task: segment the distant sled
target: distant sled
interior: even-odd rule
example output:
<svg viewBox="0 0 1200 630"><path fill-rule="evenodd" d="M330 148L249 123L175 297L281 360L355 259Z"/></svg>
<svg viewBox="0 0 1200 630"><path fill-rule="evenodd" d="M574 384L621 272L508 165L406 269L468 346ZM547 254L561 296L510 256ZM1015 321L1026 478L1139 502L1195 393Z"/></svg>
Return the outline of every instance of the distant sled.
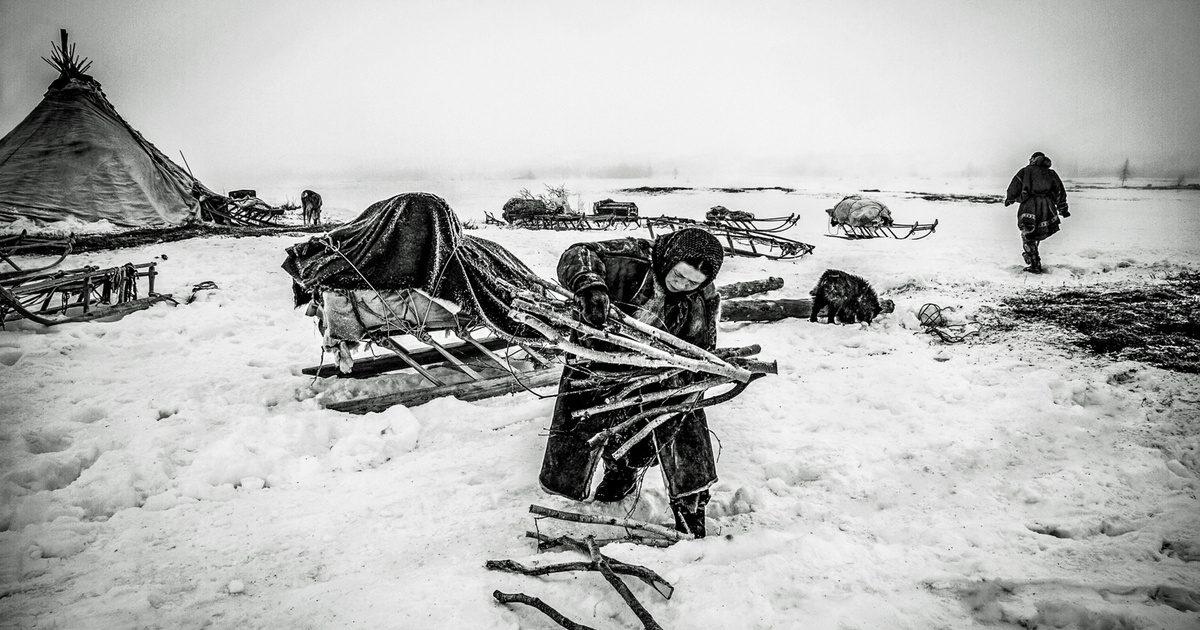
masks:
<svg viewBox="0 0 1200 630"><path fill-rule="evenodd" d="M715 224L711 222L700 223L691 220L672 217L660 217L647 220L647 227L654 238L656 229L660 232L669 232L688 227L697 227L707 230L721 241L725 253L732 256L751 257L760 257L775 260L787 260L798 259L813 252L816 247L810 244L780 236L774 233Z"/></svg>
<svg viewBox="0 0 1200 630"><path fill-rule="evenodd" d="M929 224L916 223L900 224L894 222L889 209L880 201L860 195L849 195L840 200L834 207L826 210L830 218L827 236L850 239L886 238L919 240L932 234L938 224L937 220Z"/></svg>
<svg viewBox="0 0 1200 630"><path fill-rule="evenodd" d="M758 218L753 213L744 211L732 211L722 206L714 206L705 214L705 222L711 226L753 231L761 233L779 233L791 228L798 222L799 216L793 213L785 217Z"/></svg>
<svg viewBox="0 0 1200 630"><path fill-rule="evenodd" d="M938 224L938 219L931 223L923 223L879 225L872 225L854 226L846 224L832 224L828 227L826 236L849 239L892 238L902 240L908 239L919 240L933 234Z"/></svg>

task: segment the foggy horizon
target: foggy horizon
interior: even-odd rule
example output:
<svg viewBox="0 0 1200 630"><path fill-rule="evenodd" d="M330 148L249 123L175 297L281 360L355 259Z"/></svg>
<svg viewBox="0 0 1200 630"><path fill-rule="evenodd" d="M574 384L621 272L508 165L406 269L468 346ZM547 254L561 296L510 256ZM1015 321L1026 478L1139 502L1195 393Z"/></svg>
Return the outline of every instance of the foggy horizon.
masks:
<svg viewBox="0 0 1200 630"><path fill-rule="evenodd" d="M1127 158L1136 177L1200 178L1200 2L1176 1L955 3L924 0L890 3L761 2L737 7L715 2L590 4L571 2L526 2L479 6L465 2L344 3L204 2L185 5L143 2L0 2L0 133L8 133L37 105L57 73L42 61L64 27L115 107L128 122L174 161L184 153L196 177L214 187L234 187L282 177L374 177L405 173L433 178L472 174L499 178L579 176L682 176L973 175L1008 178L1035 149L1047 152L1063 176L1115 176Z"/></svg>

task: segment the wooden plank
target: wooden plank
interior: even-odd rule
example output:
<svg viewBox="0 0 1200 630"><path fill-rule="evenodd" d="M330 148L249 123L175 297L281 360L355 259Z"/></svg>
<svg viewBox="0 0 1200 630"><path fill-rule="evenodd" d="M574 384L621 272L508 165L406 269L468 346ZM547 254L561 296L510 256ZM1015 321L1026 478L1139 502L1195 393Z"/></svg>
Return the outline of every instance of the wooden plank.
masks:
<svg viewBox="0 0 1200 630"><path fill-rule="evenodd" d="M337 376L345 378L367 378L383 373L410 367L397 356L389 354L385 356L363 358L355 361L350 374L338 374L336 365L331 363L302 369L302 374L321 376ZM411 358L423 366L439 363L445 360L436 350L430 348L424 350L407 352ZM473 360L483 355L467 343L450 346L445 346L445 350L464 360ZM478 342L489 350L496 351L511 345L506 341L498 338Z"/></svg>
<svg viewBox="0 0 1200 630"><path fill-rule="evenodd" d="M411 390L362 399L330 403L324 408L355 414L362 414L381 411L396 405L417 406L444 396L451 396L464 401L473 401L513 393L518 393L530 388L544 387L558 382L561 375L561 367L556 366L526 373L508 374L485 380Z"/></svg>

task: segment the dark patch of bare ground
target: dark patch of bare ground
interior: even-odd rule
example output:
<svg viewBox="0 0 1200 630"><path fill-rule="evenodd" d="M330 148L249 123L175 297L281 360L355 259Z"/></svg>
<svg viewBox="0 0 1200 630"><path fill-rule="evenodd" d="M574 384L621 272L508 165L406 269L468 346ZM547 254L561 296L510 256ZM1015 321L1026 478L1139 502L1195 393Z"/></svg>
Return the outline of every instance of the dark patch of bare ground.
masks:
<svg viewBox="0 0 1200 630"><path fill-rule="evenodd" d="M795 192L796 189L778 186L756 187L735 187L701 188L666 186L659 187L655 186L643 186L639 187L619 189L615 192L621 193L634 194L658 195L697 190L706 190L727 193L738 193L772 191L778 191L788 193Z"/></svg>
<svg viewBox="0 0 1200 630"><path fill-rule="evenodd" d="M1113 190L1119 190L1123 189L1132 190L1200 190L1200 183L1190 183L1186 184L1179 184L1159 185L1147 184L1143 186L1129 186L1094 184L1074 184L1067 187L1067 191L1076 190L1096 189Z"/></svg>
<svg viewBox="0 0 1200 630"><path fill-rule="evenodd" d="M311 233L324 232L338 226L338 224L329 224L302 226L268 226L262 227L228 226L196 224L164 228L145 228L116 233L94 234L73 237L72 253L78 253L116 249L197 238L217 237L240 238L293 233ZM23 255L50 255L56 252L56 248L48 247L21 251Z"/></svg>
<svg viewBox="0 0 1200 630"><path fill-rule="evenodd" d="M795 189L786 187L776 186L771 186L767 187L727 187L715 188L709 189L716 192L733 193L757 192L768 191L776 191L788 193L795 192Z"/></svg>
<svg viewBox="0 0 1200 630"><path fill-rule="evenodd" d="M971 203L990 204L1003 203L1004 197L1000 195L979 195L951 194L933 193L910 191L904 193L913 195L928 201L963 201Z"/></svg>
<svg viewBox="0 0 1200 630"><path fill-rule="evenodd" d="M662 187L650 186L641 186L637 187L619 189L615 192L634 194L659 195L696 190L690 187L682 187L666 186Z"/></svg>
<svg viewBox="0 0 1200 630"><path fill-rule="evenodd" d="M1156 283L1135 287L1094 287L1053 291L1030 291L1005 299L1003 304L1016 318L1048 322L1078 333L1076 344L1094 353L1119 359L1139 361L1170 370L1187 373L1200 373L1200 272L1185 271Z"/></svg>

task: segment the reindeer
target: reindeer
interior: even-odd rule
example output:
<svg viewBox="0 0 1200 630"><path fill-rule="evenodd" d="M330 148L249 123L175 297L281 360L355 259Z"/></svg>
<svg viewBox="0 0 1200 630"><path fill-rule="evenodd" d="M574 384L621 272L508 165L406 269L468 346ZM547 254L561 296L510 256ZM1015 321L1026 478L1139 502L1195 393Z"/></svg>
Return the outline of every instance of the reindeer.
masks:
<svg viewBox="0 0 1200 630"><path fill-rule="evenodd" d="M321 220L321 215L322 197L317 193L310 190L304 190L301 195L301 200L303 216L303 221L305 225L312 225L319 224Z"/></svg>

